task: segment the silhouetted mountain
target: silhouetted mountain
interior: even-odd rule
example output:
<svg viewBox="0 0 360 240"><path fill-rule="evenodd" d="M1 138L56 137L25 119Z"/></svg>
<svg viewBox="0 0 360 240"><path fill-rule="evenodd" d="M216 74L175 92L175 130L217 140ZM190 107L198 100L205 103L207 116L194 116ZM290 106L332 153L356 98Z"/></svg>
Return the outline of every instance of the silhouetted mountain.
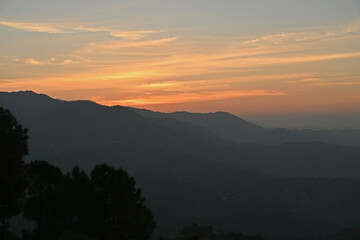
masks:
<svg viewBox="0 0 360 240"><path fill-rule="evenodd" d="M166 113L156 112L144 109L130 108L146 118L167 118L190 123L199 126L203 127L213 132L222 138L240 143L252 143L275 144L279 144L287 142L312 142L317 141L335 144L350 145L360 145L360 130L351 129L323 131L307 129L301 130L293 130L282 128L267 129L256 125L226 112L206 113L206 114L183 112Z"/></svg>
<svg viewBox="0 0 360 240"><path fill-rule="evenodd" d="M0 93L0 102L2 106L10 109L23 125L30 129L29 133L30 137L30 157L38 158L51 154L58 154L75 150L80 148L105 146L125 149L129 148L148 149L151 151L168 152L174 151L174 147L182 152L186 152L191 149L201 152L214 148L226 147L227 143L223 140L219 146L219 138L213 134L206 130L186 123L177 123L173 120L167 120L155 121L144 118L131 110L120 106L112 107L102 106L93 102L87 101L62 101L50 98L44 95L40 95L27 91L28 92L6 93Z"/></svg>
<svg viewBox="0 0 360 240"><path fill-rule="evenodd" d="M244 120L226 112L207 113L203 114L199 113L177 112L166 114L168 113L155 112L144 109L139 109L131 108L136 112L143 116L147 118L167 118L189 123L206 128L213 132L222 138L234 141L251 143L252 142L256 142L259 137L267 132L267 129L261 127Z"/></svg>
<svg viewBox="0 0 360 240"><path fill-rule="evenodd" d="M234 126L238 131L251 132L276 132L276 136L285 138L296 133L286 129L268 130L252 124L227 113L195 114L180 112L169 114L159 113L143 110L148 118L143 117L129 108L120 106L110 107L103 106L89 101L64 101L55 99L29 91L10 93L0 93L0 102L2 106L9 108L22 124L29 128L30 142L30 159L38 158L52 161L63 167L72 167L75 162L90 170L95 164L106 161L117 166L121 165L130 170L138 170L144 167L155 170L154 166L159 166L159 172L165 172L164 162L168 158L182 156L196 157L196 161L205 160L202 164L209 163L228 165L237 169L249 169L260 170L267 173L285 176L316 176L329 177L360 176L360 168L357 159L359 155L359 147L353 147L337 146L313 142L309 143L295 143L272 146L255 144L249 145L238 145L217 136L210 128L226 129L230 135L230 127ZM183 164L184 168L191 165ZM200 128L199 124L206 126Z"/></svg>
<svg viewBox="0 0 360 240"><path fill-rule="evenodd" d="M193 222L212 225L219 229L241 231L247 234L270 234L275 236L318 235L330 233L344 227L360 224L360 210L357 206L360 199L360 180L345 178L329 180L317 177L360 177L360 147L339 146L316 142L300 143L295 142L278 145L245 144L241 145L230 140L231 126L236 126L235 137L238 131L263 134L275 131L278 138L296 133L285 129L269 130L257 126L226 113L204 114L175 113L170 115L150 112L146 117L127 107L107 107L88 101L62 101L31 92L18 92L16 93L0 93L0 106L10 109L24 127L29 128L30 142L30 154L27 160L46 160L66 170L78 165L84 169L91 170L95 164L104 163L117 167L121 166L136 178L157 221L159 233L172 233L181 227Z"/></svg>

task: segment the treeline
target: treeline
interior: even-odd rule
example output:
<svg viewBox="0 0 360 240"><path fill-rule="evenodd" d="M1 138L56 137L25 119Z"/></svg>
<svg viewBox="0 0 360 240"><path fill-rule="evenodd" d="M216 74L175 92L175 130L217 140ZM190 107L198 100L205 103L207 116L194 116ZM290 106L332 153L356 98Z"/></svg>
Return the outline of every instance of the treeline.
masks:
<svg viewBox="0 0 360 240"><path fill-rule="evenodd" d="M149 239L155 227L155 222L151 211L147 208L141 195L141 190L136 187L134 178L128 176L127 172L121 169L115 169L104 164L96 166L89 176L83 171L76 167L71 172L64 175L60 169L44 161L34 161L25 166L28 184L21 214L27 219L35 223L35 228L30 231L25 229L22 233L22 240L37 240L91 239L105 240L112 239Z"/></svg>
<svg viewBox="0 0 360 240"><path fill-rule="evenodd" d="M55 167L44 161L36 161L26 165L26 171L29 179L29 183L23 211L23 216L27 219L36 222L36 228L31 231L23 231L23 240L39 239L37 240L66 239L61 235L73 233L90 236L94 239L104 240L111 239L149 239L151 234L155 227L155 223L151 211L147 208L141 195L141 190L136 187L134 178L128 176L127 172L121 169L115 169L104 164L96 166L89 176L76 166L71 173L63 175L59 168Z"/></svg>
<svg viewBox="0 0 360 240"><path fill-rule="evenodd" d="M96 166L89 176L77 167L73 168L71 173L63 174L60 169L44 161L34 161L25 165L23 158L28 152L27 142L28 138L27 131L16 120L9 111L0 107L0 240L7 240L19 239L19 237L9 231L9 225L8 220L12 217L20 214L28 220L34 222L36 226L31 230L22 230L22 240L34 240L95 239L99 240L126 239L149 239L155 227L155 222L151 210L147 208L140 188L137 188L134 178L130 177L125 170L114 168L104 164Z"/></svg>

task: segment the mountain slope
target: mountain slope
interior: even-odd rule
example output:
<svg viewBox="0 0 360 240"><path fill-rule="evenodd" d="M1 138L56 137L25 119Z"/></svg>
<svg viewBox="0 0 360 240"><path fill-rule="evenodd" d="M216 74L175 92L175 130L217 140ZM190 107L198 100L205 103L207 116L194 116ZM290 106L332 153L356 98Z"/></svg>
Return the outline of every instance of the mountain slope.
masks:
<svg viewBox="0 0 360 240"><path fill-rule="evenodd" d="M360 177L360 147L339 146L322 143L289 143L272 146L257 144L239 144L219 138L212 130L184 121L180 117L188 118L188 114L180 113L175 114L178 119L152 117L146 118L130 109L122 107L108 107L87 101L62 101L31 92L18 92L16 93L0 93L0 106L9 108L23 125L29 129L30 139L30 155L27 160L41 159L50 161L66 171L76 165L88 171L95 165L104 162L117 167L121 166L136 178L138 184L143 190L148 203L155 215L158 226L158 233L172 233L183 226L195 222L202 224L211 224L220 229L241 231L251 234L271 234L277 236L287 237L299 234L324 234L345 226L360 224L358 203L360 199L360 184L358 180L348 178L329 180L318 177ZM194 122L208 121L207 117L220 121L234 121L234 117L221 113L196 116ZM278 178L278 176L291 177L307 176L302 178Z"/></svg>
<svg viewBox="0 0 360 240"><path fill-rule="evenodd" d="M183 112L166 113L156 112L144 109L130 108L144 117L149 118L166 118L186 122L205 128L223 138L231 141L235 141L239 143L258 143L274 145L289 142L312 142L316 141L329 143L356 146L360 146L360 130L352 129L340 129L328 131L313 130L309 129L298 130L294 130L283 128L279 128L269 129L258 126L238 117L226 112L206 113L206 114Z"/></svg>
<svg viewBox="0 0 360 240"><path fill-rule="evenodd" d="M199 113L179 112L169 113L170 114L148 111L150 110L131 108L136 112L145 117L158 118L168 118L190 123L208 129L216 134L221 137L232 141L243 142L256 142L260 136L266 134L267 129L261 127L239 118L231 114L225 112L207 113L203 114Z"/></svg>
<svg viewBox="0 0 360 240"><path fill-rule="evenodd" d="M47 159L63 166L71 167L75 164L79 164L90 170L95 163L107 161L115 165L122 165L130 170L139 170L143 168L155 170L153 166L157 166L161 169L167 158L174 156L184 156L217 164L228 165L237 169L250 169L276 175L289 176L355 177L360 176L360 167L357 158L360 154L359 147L338 146L315 142L301 143L294 142L280 145L268 146L257 144L238 145L234 142L224 140L224 134L221 139L213 132L226 130L230 134L231 127L236 128L232 131L237 137L239 131L245 132L247 136L255 132L260 133L275 131L278 138L289 139L289 133L286 129L269 130L251 124L228 113L196 114L180 112L169 114L140 110L143 116L139 115L139 111L120 106L112 107L107 107L88 101L64 101L55 99L28 91L11 93L0 93L0 106L9 108L23 125L29 129L30 139L30 155L27 159ZM296 136L295 132L289 132Z"/></svg>

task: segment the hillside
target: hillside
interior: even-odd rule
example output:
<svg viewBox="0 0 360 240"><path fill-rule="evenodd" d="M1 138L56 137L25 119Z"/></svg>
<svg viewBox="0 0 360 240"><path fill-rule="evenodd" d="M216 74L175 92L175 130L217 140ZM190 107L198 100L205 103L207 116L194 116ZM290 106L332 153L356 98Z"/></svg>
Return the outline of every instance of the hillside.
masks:
<svg viewBox="0 0 360 240"><path fill-rule="evenodd" d="M137 111L124 107L108 107L87 101L62 101L28 91L13 93L0 93L0 106L8 108L25 127L29 128L30 142L30 154L26 160L46 160L66 170L78 165L88 171L95 165L104 162L114 166L120 166L128 170L137 180L158 223L157 234L171 234L181 227L192 223L211 224L220 229L242 231L248 234L268 234L281 237L315 235L320 236L348 226L360 225L358 203L360 199L360 183L358 179L360 175L360 147L343 146L317 142L294 142L277 145L265 145L261 143L239 144L226 138L209 127L220 125L224 121L229 121L226 127L237 125L239 131L269 131L226 113L202 114L174 113L172 119L166 114L160 117L151 113L145 117Z"/></svg>
<svg viewBox="0 0 360 240"><path fill-rule="evenodd" d="M326 131L307 129L298 130L296 129L276 128L272 129L264 128L247 121L229 113L225 112L206 113L204 114L198 113L180 112L166 113L156 112L144 109L130 108L144 117L149 118L163 118L172 119L189 123L205 128L223 138L232 141L240 143L257 143L273 145L289 142L312 142L316 141L336 144L356 146L360 146L360 130L352 129L337 129Z"/></svg>

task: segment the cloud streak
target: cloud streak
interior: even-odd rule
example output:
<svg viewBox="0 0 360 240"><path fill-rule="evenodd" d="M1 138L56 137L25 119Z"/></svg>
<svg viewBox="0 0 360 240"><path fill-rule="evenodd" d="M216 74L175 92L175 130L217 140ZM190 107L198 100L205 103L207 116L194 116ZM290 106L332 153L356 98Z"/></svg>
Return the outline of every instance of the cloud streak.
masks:
<svg viewBox="0 0 360 240"><path fill-rule="evenodd" d="M298 43L317 40L337 37L341 36L348 35L355 33L360 33L360 21L354 21L344 25L328 27L320 30L318 29L311 29L307 31L285 32L278 33L272 34L267 34L256 37L239 43L240 46L247 47L259 46L268 45L281 45L293 43Z"/></svg>
<svg viewBox="0 0 360 240"><path fill-rule="evenodd" d="M107 41L88 43L82 51L83 52L88 53L96 51L97 52L101 51L116 50L123 49L136 48L153 46L172 42L176 41L179 37L173 37L169 38L166 38L150 40L136 41Z"/></svg>
<svg viewBox="0 0 360 240"><path fill-rule="evenodd" d="M267 90L259 90L237 91L211 91L196 93L183 93L168 95L155 95L132 97L127 98L123 99L110 100L106 100L94 99L99 102L105 105L114 106L112 105L135 106L141 106L154 105L167 104L182 103L197 102L210 101L227 99L236 98L255 97L272 96L284 96L288 94L281 91L271 90L265 89Z"/></svg>
<svg viewBox="0 0 360 240"><path fill-rule="evenodd" d="M0 88L5 89L18 90L29 88L43 92L49 91L62 92L91 91L94 95L94 89L99 89L95 96L89 95L94 100L107 105L122 105L145 106L188 103L210 101L234 101L238 98L243 98L244 102L255 98L268 97L270 102L281 96L289 101L296 93L298 103L308 96L300 91L311 92L311 86L320 91L310 97L315 100L322 95L341 96L335 90L339 86L353 90L359 88L357 66L360 56L360 49L357 42L360 32L360 24L356 23L335 27L329 27L295 30L261 35L253 37L239 36L234 33L232 36L202 36L198 38L186 35L185 32L170 30L166 33L153 30L123 30L110 27L90 24L62 24L48 23L44 24L20 22L0 21L1 26L29 32L53 34L43 37L44 42L39 43L37 51L29 51L22 55L10 52L3 55L13 56L0 59L0 69L1 75ZM69 41L62 48L56 49L62 39ZM66 33L100 33L98 34L82 34L71 36ZM167 36L169 32L176 32L175 36ZM23 71L18 73L20 63ZM349 71L349 75L345 76L345 71ZM108 94L112 96L99 97ZM79 41L73 44L72 40Z"/></svg>
<svg viewBox="0 0 360 240"><path fill-rule="evenodd" d="M24 22L1 21L0 21L0 25L6 27L24 31L31 32L36 32L54 34L64 33L69 32L65 29L61 28L47 24L36 23Z"/></svg>
<svg viewBox="0 0 360 240"><path fill-rule="evenodd" d="M100 27L88 26L81 24L71 24L67 23L63 24L49 23L22 22L8 21L0 21L0 26L11 28L28 32L35 32L53 34L75 33L84 32L95 32L99 33L104 32L108 33L109 35L113 37L131 41L136 40L142 39L149 35L161 32L163 31L145 30L132 30L134 31L124 30L124 31L107 27Z"/></svg>
<svg viewBox="0 0 360 240"><path fill-rule="evenodd" d="M22 62L26 64L35 66L54 65L66 65L77 64L77 62L70 59L59 60L56 58L52 58L45 60L39 60L32 58L27 58L21 59L17 58L13 58L12 61L15 62Z"/></svg>

